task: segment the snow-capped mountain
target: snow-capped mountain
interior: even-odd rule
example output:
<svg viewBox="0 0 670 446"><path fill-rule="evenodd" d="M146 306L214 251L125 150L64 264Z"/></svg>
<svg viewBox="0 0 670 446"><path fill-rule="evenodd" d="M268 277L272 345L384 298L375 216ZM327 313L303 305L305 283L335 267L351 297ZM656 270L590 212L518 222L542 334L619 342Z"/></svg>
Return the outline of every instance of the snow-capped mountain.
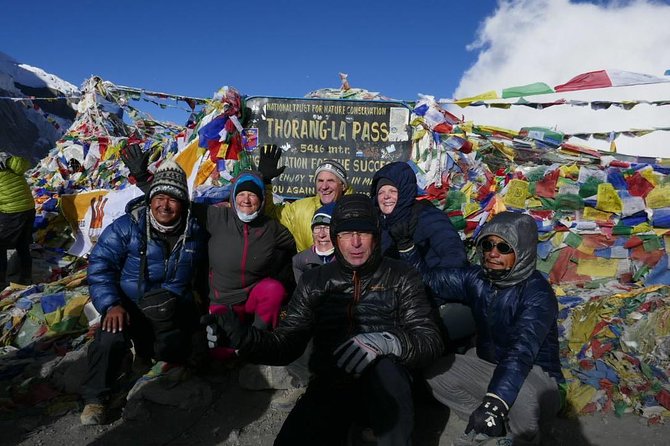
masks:
<svg viewBox="0 0 670 446"><path fill-rule="evenodd" d="M79 91L76 86L38 68L17 61L0 51L0 150L27 157L36 161L45 156L72 123L76 115L76 108L75 104ZM30 97L41 98L69 98L48 100L38 99L31 100Z"/></svg>

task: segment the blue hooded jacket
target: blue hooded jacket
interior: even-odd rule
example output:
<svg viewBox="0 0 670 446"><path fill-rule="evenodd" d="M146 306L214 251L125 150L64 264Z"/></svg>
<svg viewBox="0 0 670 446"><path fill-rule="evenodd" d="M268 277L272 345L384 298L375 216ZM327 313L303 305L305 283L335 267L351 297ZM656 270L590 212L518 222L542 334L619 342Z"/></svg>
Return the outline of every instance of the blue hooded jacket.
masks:
<svg viewBox="0 0 670 446"><path fill-rule="evenodd" d="M371 194L375 208L379 211L381 230L381 245L383 254L393 258L399 258L398 251L389 233L389 228L395 223L408 220L414 211L418 213L418 221L416 230L413 237L416 249L423 259L428 268L445 267L443 268L467 266L467 258L463 242L448 216L428 202L416 200L417 192L417 186L416 175L408 164L404 162L392 162L382 167L373 177L371 189ZM383 178L389 181L398 189L398 200L395 207L391 213L386 215L380 211L377 196L378 185Z"/></svg>
<svg viewBox="0 0 670 446"><path fill-rule="evenodd" d="M488 235L496 235L511 245L515 254L515 263L503 277L492 278L482 266L448 269L428 269L414 249L401 254L402 258L423 273L424 281L442 301L466 303L472 309L477 329L476 347L478 357L497 365L487 391L501 397L510 408L517 397L519 391L532 367L538 365L559 383L564 382L560 364L557 321L558 304L551 285L536 269L537 226L530 215L509 212L505 212L497 215L485 225L477 239L478 253L482 255L480 243Z"/></svg>
<svg viewBox="0 0 670 446"><path fill-rule="evenodd" d="M198 260L204 252L204 234L193 218L185 215L187 219L185 229L171 252L166 252L166 248L162 242L150 236L146 242L146 268L142 282L142 289L138 289L139 274L141 259L140 253L148 230L147 219L148 208L145 197L138 197L126 205L126 214L113 221L103 232L90 254L87 277L91 299L97 311L104 315L109 307L120 304L124 296L136 303L145 292L159 288L165 289L177 295L182 300L192 299L190 284Z"/></svg>

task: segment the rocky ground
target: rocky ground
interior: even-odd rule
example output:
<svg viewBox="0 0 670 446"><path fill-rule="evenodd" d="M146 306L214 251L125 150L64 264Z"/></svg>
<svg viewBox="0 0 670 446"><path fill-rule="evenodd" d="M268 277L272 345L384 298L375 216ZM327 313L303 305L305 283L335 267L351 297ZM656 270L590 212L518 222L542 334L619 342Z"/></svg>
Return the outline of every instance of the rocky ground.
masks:
<svg viewBox="0 0 670 446"><path fill-rule="evenodd" d="M255 446L271 445L287 413L271 407L271 399L282 390L247 390L240 385L239 375L247 373L247 369L238 367L210 369L206 373L180 381L172 379L170 371L163 380L150 381L133 394L129 400L119 399L126 409L118 407L111 411L109 424L97 426L82 426L79 420L81 405L74 395L59 409L41 407L3 415L0 425L0 445L118 445L122 444L203 446L208 445ZM666 445L670 436L670 425L646 426L646 420L632 414L617 419L613 414L598 414L571 419L558 419L546 428L543 444L550 445ZM417 398L417 412L414 445L447 446L464 430L465 423L455 417L449 417L449 410L419 391ZM246 387L265 387L247 374L242 377ZM68 367L70 380L82 372L81 365ZM271 385L282 388L280 376ZM370 445L375 443L357 441L361 445Z"/></svg>

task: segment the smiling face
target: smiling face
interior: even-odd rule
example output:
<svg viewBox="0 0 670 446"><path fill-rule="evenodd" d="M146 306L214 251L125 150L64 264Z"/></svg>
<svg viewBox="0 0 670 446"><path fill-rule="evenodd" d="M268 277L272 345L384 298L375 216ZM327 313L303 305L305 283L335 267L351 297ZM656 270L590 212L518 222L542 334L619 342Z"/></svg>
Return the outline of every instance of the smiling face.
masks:
<svg viewBox="0 0 670 446"><path fill-rule="evenodd" d="M344 191L344 185L338 178L338 177L331 173L326 171L321 171L316 178L316 191L322 204L327 204L334 202L342 196Z"/></svg>
<svg viewBox="0 0 670 446"><path fill-rule="evenodd" d="M490 235L481 242L483 257L483 266L491 270L509 270L514 266L516 258L514 251L512 251L506 254L501 253L500 250L505 251L507 250L497 247L499 243L509 246L505 240L495 235ZM491 249L487 250L488 245L493 245Z"/></svg>
<svg viewBox="0 0 670 446"><path fill-rule="evenodd" d="M338 248L345 260L353 267L358 267L364 264L372 255L375 242L372 233L360 232L341 232L337 234L337 240Z"/></svg>
<svg viewBox="0 0 670 446"><path fill-rule="evenodd" d="M150 205L151 213L158 223L165 226L169 226L175 223L179 218L181 214L183 206L183 203L179 200L170 196L170 195L158 193L151 198Z"/></svg>
<svg viewBox="0 0 670 446"><path fill-rule="evenodd" d="M249 191L240 191L235 197L235 202L236 210L245 214L250 215L257 211L260 207L260 200L258 196L254 193Z"/></svg>
<svg viewBox="0 0 670 446"><path fill-rule="evenodd" d="M377 201L380 209L383 214L388 215L394 210L398 200L398 190L395 186L391 185L385 185L378 189L377 196Z"/></svg>
<svg viewBox="0 0 670 446"><path fill-rule="evenodd" d="M330 236L330 226L321 224L322 225L313 225L312 230L313 242L318 252L324 253L330 251L333 247L333 245Z"/></svg>

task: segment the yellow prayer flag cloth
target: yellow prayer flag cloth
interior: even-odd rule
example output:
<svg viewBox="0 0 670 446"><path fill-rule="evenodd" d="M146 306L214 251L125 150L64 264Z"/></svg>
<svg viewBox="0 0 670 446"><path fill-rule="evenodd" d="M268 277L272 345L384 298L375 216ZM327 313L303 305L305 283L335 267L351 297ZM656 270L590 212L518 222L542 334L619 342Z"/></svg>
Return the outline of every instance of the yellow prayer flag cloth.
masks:
<svg viewBox="0 0 670 446"><path fill-rule="evenodd" d="M645 199L647 207L652 208L652 209L666 207L670 207L670 185L661 185L663 186L658 186L651 190Z"/></svg>
<svg viewBox="0 0 670 446"><path fill-rule="evenodd" d="M516 208L525 209L526 200L529 196L529 183L525 181L517 179L512 179L508 185L508 189L505 195L504 200L504 204L508 206Z"/></svg>
<svg viewBox="0 0 670 446"><path fill-rule="evenodd" d="M602 183L598 185L597 200L597 204L596 206L599 210L609 212L620 214L623 209L623 203L621 199L611 183Z"/></svg>
<svg viewBox="0 0 670 446"><path fill-rule="evenodd" d="M605 222L609 220L611 213L597 210L597 209L589 207L585 207L582 216L584 220Z"/></svg>
<svg viewBox="0 0 670 446"><path fill-rule="evenodd" d="M497 92L493 90L474 96L455 100L453 103L463 108L469 106L471 103L483 100L499 99L499 96Z"/></svg>
<svg viewBox="0 0 670 446"><path fill-rule="evenodd" d="M594 259L580 259L577 268L577 273L581 275L587 275L593 277L615 277L618 269L619 259L596 258Z"/></svg>

